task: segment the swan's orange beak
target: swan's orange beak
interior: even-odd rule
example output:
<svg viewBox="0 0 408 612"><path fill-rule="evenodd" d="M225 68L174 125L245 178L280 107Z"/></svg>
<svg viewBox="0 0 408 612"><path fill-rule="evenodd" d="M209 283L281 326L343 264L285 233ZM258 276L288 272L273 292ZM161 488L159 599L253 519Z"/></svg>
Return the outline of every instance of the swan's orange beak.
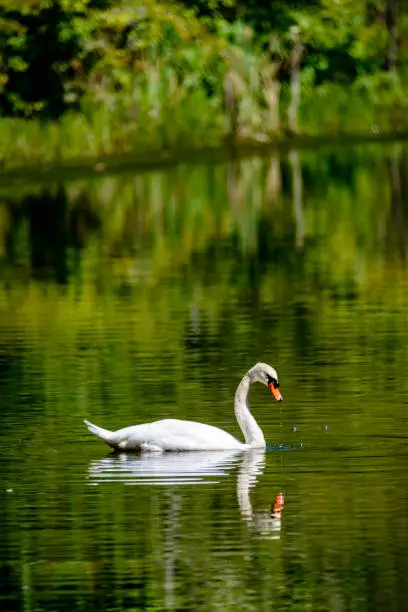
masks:
<svg viewBox="0 0 408 612"><path fill-rule="evenodd" d="M277 401L282 401L283 399L283 398L278 387L276 387L274 382L272 380L268 385L269 388L271 392L274 396Z"/></svg>

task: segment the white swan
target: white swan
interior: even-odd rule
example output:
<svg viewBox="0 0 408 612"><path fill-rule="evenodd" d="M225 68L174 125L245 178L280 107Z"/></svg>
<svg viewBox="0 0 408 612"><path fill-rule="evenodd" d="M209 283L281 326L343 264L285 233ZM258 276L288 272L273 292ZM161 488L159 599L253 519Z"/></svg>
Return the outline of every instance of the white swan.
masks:
<svg viewBox="0 0 408 612"><path fill-rule="evenodd" d="M127 427L113 432L99 427L86 420L84 421L90 432L104 440L109 446L122 451L151 451L155 452L172 451L241 450L266 447L263 433L250 412L247 402L247 397L251 383L259 382L269 387L274 396L278 401L282 400L276 370L267 364L263 363L258 363L244 375L235 393L234 408L236 417L245 439L244 444L223 430L206 424L190 421L171 419L166 419L150 423Z"/></svg>

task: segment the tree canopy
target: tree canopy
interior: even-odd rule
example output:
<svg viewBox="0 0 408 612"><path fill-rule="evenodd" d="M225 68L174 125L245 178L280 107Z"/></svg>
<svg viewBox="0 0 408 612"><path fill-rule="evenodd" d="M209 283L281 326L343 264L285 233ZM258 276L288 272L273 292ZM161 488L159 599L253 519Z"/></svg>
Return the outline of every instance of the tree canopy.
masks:
<svg viewBox="0 0 408 612"><path fill-rule="evenodd" d="M266 141L287 131L317 134L347 131L370 133L401 131L407 127L406 67L408 55L408 5L397 0L271 0L210 0L75 0L0 0L0 117L38 120L53 125L67 116L79 116L89 141L86 149L98 154L125 152L148 143L160 148L176 145L212 145L227 137L244 140ZM26 138L20 149L36 151L39 142L51 134L32 137L29 130L39 131L43 128L31 126L25 130ZM72 123L56 137L59 158L63 156L60 143L71 141ZM15 124L2 124L2 134L15 134Z"/></svg>

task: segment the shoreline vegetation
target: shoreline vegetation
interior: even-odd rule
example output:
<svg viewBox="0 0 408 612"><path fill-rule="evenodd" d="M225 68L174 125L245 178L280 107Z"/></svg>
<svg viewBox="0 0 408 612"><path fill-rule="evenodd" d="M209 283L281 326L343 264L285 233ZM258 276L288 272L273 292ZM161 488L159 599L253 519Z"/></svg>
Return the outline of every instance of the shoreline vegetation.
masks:
<svg viewBox="0 0 408 612"><path fill-rule="evenodd" d="M214 163L235 160L241 160L255 155L260 156L268 155L276 151L281 153L294 150L326 148L382 142L389 143L403 142L408 140L408 130L398 133L382 134L327 136L289 136L282 140L263 143L251 141L232 144L228 143L223 143L218 146L183 149L162 149L125 153L96 157L78 157L71 160L55 160L50 163L29 164L6 168L1 170L2 182L0 186L0 193L16 184L41 183L51 179L65 180L76 179L93 175L116 174L147 170L160 169L180 163Z"/></svg>
<svg viewBox="0 0 408 612"><path fill-rule="evenodd" d="M46 174L65 168L68 174L76 168L101 172L132 164L140 167L161 165L175 159L209 153L217 157L240 149L259 151L273 145L286 147L339 140L370 139L408 134L408 6L397 0L342 0L286 1L186 0L182 2L99 0L0 0L0 171L4 178L26 174Z"/></svg>

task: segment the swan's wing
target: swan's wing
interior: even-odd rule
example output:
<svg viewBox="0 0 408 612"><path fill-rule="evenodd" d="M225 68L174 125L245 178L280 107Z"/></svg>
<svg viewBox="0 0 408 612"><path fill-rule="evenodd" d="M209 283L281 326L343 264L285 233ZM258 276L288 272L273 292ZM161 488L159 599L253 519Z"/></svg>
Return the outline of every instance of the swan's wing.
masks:
<svg viewBox="0 0 408 612"><path fill-rule="evenodd" d="M225 431L213 426L197 422L168 419L151 424L153 425L150 432L153 441L167 451L190 450L221 450L238 449L242 447L242 443Z"/></svg>
<svg viewBox="0 0 408 612"><path fill-rule="evenodd" d="M173 419L165 419L156 422L125 428L115 432L115 440L118 448L124 450L134 450L149 447L166 451L222 450L238 449L243 447L242 443L226 432L210 425L189 421Z"/></svg>

